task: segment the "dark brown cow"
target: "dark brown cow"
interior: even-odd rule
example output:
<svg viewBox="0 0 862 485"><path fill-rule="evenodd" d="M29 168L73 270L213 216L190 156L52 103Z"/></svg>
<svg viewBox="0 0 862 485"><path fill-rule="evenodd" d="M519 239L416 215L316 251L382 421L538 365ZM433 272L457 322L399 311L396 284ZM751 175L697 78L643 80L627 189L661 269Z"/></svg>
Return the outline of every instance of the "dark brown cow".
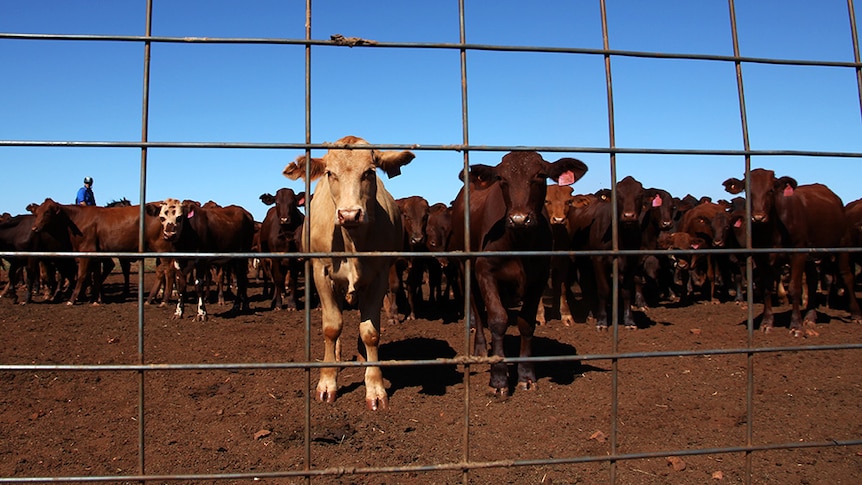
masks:
<svg viewBox="0 0 862 485"><path fill-rule="evenodd" d="M377 175L378 167L392 177L400 174L400 168L414 159L414 153L363 149L331 148L323 157L310 159L310 176L312 180L322 177L317 184L309 206L308 221L304 226L310 235L310 252L341 252L352 253L401 250L403 243L402 221L398 206ZM322 329L325 347L324 362L341 361L339 336L343 328L343 304L357 305L360 313L359 338L363 345L367 362L377 361L383 300L388 288L388 272L393 258L383 257L364 258L333 256L312 259L313 275L322 306ZM388 406L388 399L379 366L367 366L365 374L367 408L374 410ZM321 370L316 392L317 401L334 402L337 394L337 368L325 367ZM306 156L300 156L285 168L283 175L295 180L306 175ZM366 140L348 135L335 144L367 145Z"/></svg>
<svg viewBox="0 0 862 485"><path fill-rule="evenodd" d="M683 216L678 230L702 241L697 248L711 249L723 245L723 235L728 231L724 226L728 224L727 212L730 207L727 203L703 202L688 210ZM718 263L727 261L713 254L704 255L693 255L690 266L683 268L676 266L684 272L683 280L688 280L688 285L684 290L684 297L690 297L694 286L703 287L708 284L708 295L710 302L715 304L719 302L717 295L718 287L721 283L720 278L722 270ZM718 244L714 243L718 236Z"/></svg>
<svg viewBox="0 0 862 485"><path fill-rule="evenodd" d="M426 199L420 196L411 196L395 200L401 212L404 237L404 250L411 252L426 252L426 228L430 211L430 207ZM399 260L392 264L398 276L399 291L405 291L407 298L407 320L415 320L417 305L424 301L422 291L425 272L433 261L431 257L413 256L411 257L403 258L403 266L407 268L403 272ZM406 270L406 280L402 275Z"/></svg>
<svg viewBox="0 0 862 485"><path fill-rule="evenodd" d="M796 180L788 176L776 177L772 170L757 169L750 171L751 237L753 247L797 248L824 247L848 247L851 243L851 235L843 204L838 196L822 184L797 185ZM789 292L792 308L790 326L791 333L796 336L803 335L803 325L816 324L816 289L817 281L813 265L807 265L809 255L803 252L788 254L791 267L791 278ZM761 329L767 332L772 329L774 322L771 294L776 278L776 259L757 252L755 259L757 270L764 273L764 308ZM849 266L849 253L840 253L838 257L840 274L847 288L853 288L853 276ZM854 292L849 291L850 320L862 323L862 316ZM745 190L745 182L732 177L723 183L730 194L737 194ZM809 295L804 318L801 313L802 281L805 271Z"/></svg>
<svg viewBox="0 0 862 485"><path fill-rule="evenodd" d="M447 304L451 293L454 301L459 307L457 313L461 315L463 308L463 299L460 280L460 267L456 258L439 257L435 258L436 264L429 264L428 272L429 284L429 302L439 304ZM443 203L438 202L430 206L428 222L426 226L426 246L429 252L444 252L449 248L452 234L452 216L451 207ZM445 288L443 286L443 279L444 275L446 279Z"/></svg>
<svg viewBox="0 0 862 485"><path fill-rule="evenodd" d="M254 221L250 213L240 206L232 205L224 207L212 206L205 207L194 201L167 199L160 203L147 205L148 214L157 215L161 225L161 237L153 238L153 250L161 252L216 253L239 253L250 252L253 243ZM247 288L248 263L247 258L190 258L178 258L178 303L173 318L182 318L184 311L184 298L187 277L193 271L198 310L195 319L202 321L207 319L204 285L212 264L220 265L233 270L237 287L235 300L231 310L232 314L249 311Z"/></svg>
<svg viewBox="0 0 862 485"><path fill-rule="evenodd" d="M35 219L32 229L35 233L46 232L66 239L69 245L69 250L77 252L138 252L139 206L108 207L61 205L49 198L35 209ZM76 284L68 303L71 305L77 302L84 285L88 280L92 280L94 304L102 303L101 285L104 278L113 266L109 265L105 271L100 271L100 259L110 259L104 258L78 257L78 275ZM147 220L147 234L156 233L158 229L157 221Z"/></svg>
<svg viewBox="0 0 862 485"><path fill-rule="evenodd" d="M31 231L35 218L32 214L11 216L0 222L0 251L32 251L38 249L37 235ZM23 303L30 303L32 299L32 293L39 272L37 258L21 257L4 257L9 263L7 284L0 296L8 298L14 303L18 303L17 287L22 269L26 269L25 298Z"/></svg>
<svg viewBox="0 0 862 485"><path fill-rule="evenodd" d="M573 250L609 250L613 248L612 225L613 209L611 193L607 188L596 193L596 201L574 215L572 226L577 234L573 239ZM643 240L641 224L645 198L648 200L656 195L645 191L641 183L629 175L616 184L617 219L619 223L617 234L617 248L623 250L640 250ZM608 329L608 314L611 302L611 281L613 256L607 255L592 256L592 267L581 267L581 285L587 300L594 302L592 313L598 330ZM625 327L632 329L636 328L631 308L632 299L635 289L635 276L640 258L636 256L629 255L619 257L619 269L620 309Z"/></svg>
<svg viewBox="0 0 862 485"><path fill-rule="evenodd" d="M851 239L851 246L855 248L862 248L862 198L849 203L845 207L845 213L850 227ZM851 271L856 275L856 270L855 266L862 266L862 252L853 252L851 255Z"/></svg>
<svg viewBox="0 0 862 485"><path fill-rule="evenodd" d="M266 258L268 262L267 267L270 271L274 288L271 304L271 309L278 310L284 308L284 302L285 282L288 290L287 303L287 309L294 310L298 308L298 280L299 274L303 269L303 263L297 256L300 249L301 228L305 217L299 208L305 206L305 192L295 193L291 188L283 188L278 190L274 196L267 193L260 196L261 200L265 205L275 205L268 210L260 229L260 250L265 253L269 252L278 253L294 254L294 257L274 258Z"/></svg>
<svg viewBox="0 0 862 485"><path fill-rule="evenodd" d="M470 206L470 240L468 249L464 247L465 215L465 197L463 187L452 205L452 249L478 251L546 251L552 248L550 225L543 212L549 177L562 185L569 185L582 177L588 168L580 161L570 157L547 163L537 152L507 153L497 166L472 165L469 172ZM474 289L471 295L471 313L476 325L474 355L485 356L487 352L483 321L476 305L481 301L487 313L487 325L491 332L491 354L498 357L504 357L503 341L509 322L507 308L522 303L516 318L521 340L520 357L529 357L532 353L532 338L536 323L536 312L549 275L550 257L483 256L474 258ZM509 393L507 364L499 362L491 364L490 388L494 394L503 396ZM524 390L534 389L537 384L534 365L521 362L518 366L518 387Z"/></svg>

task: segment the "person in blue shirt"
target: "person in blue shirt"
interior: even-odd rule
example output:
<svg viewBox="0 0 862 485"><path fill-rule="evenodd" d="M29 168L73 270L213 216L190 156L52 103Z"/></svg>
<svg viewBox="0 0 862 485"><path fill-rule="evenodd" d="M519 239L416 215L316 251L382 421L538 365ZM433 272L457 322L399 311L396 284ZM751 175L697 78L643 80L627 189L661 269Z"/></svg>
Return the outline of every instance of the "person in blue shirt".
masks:
<svg viewBox="0 0 862 485"><path fill-rule="evenodd" d="M92 206L96 205L94 194L92 188L93 181L92 177L88 176L84 178L84 186L79 189L77 193L75 204L77 205Z"/></svg>

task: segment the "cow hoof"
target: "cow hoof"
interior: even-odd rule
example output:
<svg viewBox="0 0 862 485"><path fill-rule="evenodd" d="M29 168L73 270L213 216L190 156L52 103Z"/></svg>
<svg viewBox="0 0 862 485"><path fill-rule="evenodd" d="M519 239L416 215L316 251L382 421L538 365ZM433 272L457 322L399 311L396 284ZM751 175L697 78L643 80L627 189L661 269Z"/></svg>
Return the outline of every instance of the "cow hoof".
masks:
<svg viewBox="0 0 862 485"><path fill-rule="evenodd" d="M605 332L608 331L608 326L606 325L596 325L596 327L597 331L601 332Z"/></svg>
<svg viewBox="0 0 862 485"><path fill-rule="evenodd" d="M538 384L531 380L526 380L528 381L522 381L518 383L518 389L522 391L536 391L538 388Z"/></svg>
<svg viewBox="0 0 862 485"><path fill-rule="evenodd" d="M637 325L633 324L628 324L624 327L628 330L637 330Z"/></svg>
<svg viewBox="0 0 862 485"><path fill-rule="evenodd" d="M561 318L563 325L567 327L570 326L574 325L574 320L572 316L570 315L563 315Z"/></svg>
<svg viewBox="0 0 862 485"><path fill-rule="evenodd" d="M763 333L769 333L772 331L773 327L771 326L762 326L761 329Z"/></svg>
<svg viewBox="0 0 862 485"><path fill-rule="evenodd" d="M852 324L853 323L862 323L862 316L856 315L852 315L850 320Z"/></svg>
<svg viewBox="0 0 862 485"><path fill-rule="evenodd" d="M377 411L378 409L383 410L388 409L388 399L385 395L384 397L368 398L366 400L366 404L368 409L372 411Z"/></svg>
<svg viewBox="0 0 862 485"><path fill-rule="evenodd" d="M489 396L497 398L501 400L508 399L509 393L507 388L502 388L488 387L488 394Z"/></svg>
<svg viewBox="0 0 862 485"><path fill-rule="evenodd" d="M336 392L331 392L318 390L316 397L317 401L321 402L334 403L336 398Z"/></svg>
<svg viewBox="0 0 862 485"><path fill-rule="evenodd" d="M800 337L804 336L804 334L801 328L794 328L790 329L790 335L794 337Z"/></svg>

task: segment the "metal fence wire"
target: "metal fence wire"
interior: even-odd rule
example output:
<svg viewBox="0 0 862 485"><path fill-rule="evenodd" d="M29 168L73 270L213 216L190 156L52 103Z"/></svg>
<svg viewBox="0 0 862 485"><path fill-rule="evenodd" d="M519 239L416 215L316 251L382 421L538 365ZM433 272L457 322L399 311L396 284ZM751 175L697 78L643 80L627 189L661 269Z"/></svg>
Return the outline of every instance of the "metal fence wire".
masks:
<svg viewBox="0 0 862 485"><path fill-rule="evenodd" d="M854 62L845 62L744 57L740 55L734 0L728 0L733 46L733 56L664 53L614 50L609 48L606 1L600 0L603 47L598 49L470 44L465 41L464 0L458 3L460 43L440 43L367 42L363 39L335 36L329 39L311 38L312 0L306 0L306 34L304 39L168 37L152 36L153 0L146 0L146 34L142 36L0 33L0 42L10 39L38 42L64 41L87 42L124 42L140 44L143 48L143 72L141 142L61 140L40 141L0 139L0 147L119 147L140 149L141 166L140 183L141 200L146 200L146 179L149 148L273 149L310 151L331 146L312 143L310 107L314 94L311 84L311 51L321 47L342 46L346 49L399 49L454 50L460 52L463 143L458 145L426 145L418 148L410 144L373 145L364 148L450 151L463 153L465 171L470 163L470 152L525 150L607 154L611 180L617 181L616 156L621 154L730 155L744 157L746 177L750 172L752 156L782 156L839 157L855 162L862 153L788 150L754 150L750 149L743 73L746 65L765 64L843 68L855 70L859 94L858 102L862 113L862 67L853 0L847 1ZM746 266L748 286L748 345L744 348L654 352L618 352L618 325L612 325L613 348L611 353L527 358L505 358L506 362L610 361L612 376L610 453L599 456L574 456L518 461L472 461L467 449L459 462L351 469L348 473L369 474L450 470L462 472L464 484L469 481L471 470L483 468L605 462L609 464L608 483L617 483L616 462L655 457L745 453L745 483L752 483L752 454L763 451L862 445L862 436L845 441L804 442L755 445L753 420L754 360L758 354L779 352L860 351L862 344L779 347L755 347L753 343L752 256L760 250L752 249L749 241ZM149 121L151 45L158 43L299 45L305 47L305 140L292 143L176 142L150 141L148 135ZM606 86L607 103L609 145L601 147L565 146L482 146L469 144L467 117L467 54L472 51L505 51L589 55L603 58ZM627 359L721 355L741 354L747 357L746 394L747 424L745 442L732 447L675 449L640 453L620 453L617 440L618 362ZM734 64L744 150L694 150L667 148L621 148L616 146L612 70L613 60L620 57L655 59L682 59ZM141 264L138 277L138 365L0 365L2 372L77 371L108 372L136 372L139 378L138 417L138 473L134 475L102 476L0 477L0 483L27 483L53 481L74 482L204 480L208 481L271 478L305 478L312 482L314 477L343 475L349 471L342 468L315 468L311 466L310 421L310 392L306 392L305 425L305 464L301 470L220 474L154 475L146 473L144 454L145 403L142 395L147 372L189 370L210 371L252 369L305 369L307 373L324 365L311 359L310 338L306 339L306 362L235 364L145 364L143 358L143 268ZM440 366L463 365L464 380L469 380L470 366L487 364L483 359L457 358L449 359L382 361L380 366ZM104 256L146 258L183 255L179 253L145 253L142 229L138 253L83 253ZM2 252L0 256L78 256L82 253ZM279 255L271 253L202 253L198 256L266 257ZM578 252L578 256L605 254L643 254L651 251L622 251L616 248L611 251ZM470 416L466 405L463 419L465 448L469 447ZM325 366L355 367L367 365L359 362L341 362ZM614 303L619 299L618 279L612 277ZM469 355L469 325L464 323L466 337L464 355ZM305 308L306 332L310 332L311 309ZM486 253L442 253L438 255L460 257ZM617 305L613 304L612 321L618 322ZM309 257L328 256L334 253L307 253ZM809 248L807 252L827 251L834 248ZM576 255L565 251L553 251L555 255ZM386 253L364 254L372 258ZM306 192L311 193L310 183L306 181ZM523 256L544 253L513 253ZM398 253L407 256L429 254ZM618 226L614 212L613 228Z"/></svg>

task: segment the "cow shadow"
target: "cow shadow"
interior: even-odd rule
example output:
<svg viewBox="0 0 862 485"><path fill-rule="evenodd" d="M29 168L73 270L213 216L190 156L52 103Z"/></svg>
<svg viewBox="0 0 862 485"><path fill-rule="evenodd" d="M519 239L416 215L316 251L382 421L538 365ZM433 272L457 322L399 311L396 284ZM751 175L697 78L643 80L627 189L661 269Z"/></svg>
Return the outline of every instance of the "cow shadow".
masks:
<svg viewBox="0 0 862 485"><path fill-rule="evenodd" d="M420 394L434 395L438 396L446 394L446 388L457 384L463 381L463 375L458 370L457 365L420 365L394 366L383 368L384 375L390 382L389 392L390 396L402 389L412 387L420 387ZM435 339L424 337L414 337L380 345L379 354L381 360L428 360L454 358L458 353L444 340Z"/></svg>
<svg viewBox="0 0 862 485"><path fill-rule="evenodd" d="M590 365L577 360L558 360L560 361L536 362L535 367L537 380L547 379L551 382L560 385L570 385L578 378L589 372L607 372L607 370ZM573 356L577 354L577 349L572 345L560 342L552 338L533 336L533 357ZM520 348L520 336L507 334L504 340L504 347L506 356L517 356ZM510 386L510 393L517 390L517 363L512 363L509 368Z"/></svg>

